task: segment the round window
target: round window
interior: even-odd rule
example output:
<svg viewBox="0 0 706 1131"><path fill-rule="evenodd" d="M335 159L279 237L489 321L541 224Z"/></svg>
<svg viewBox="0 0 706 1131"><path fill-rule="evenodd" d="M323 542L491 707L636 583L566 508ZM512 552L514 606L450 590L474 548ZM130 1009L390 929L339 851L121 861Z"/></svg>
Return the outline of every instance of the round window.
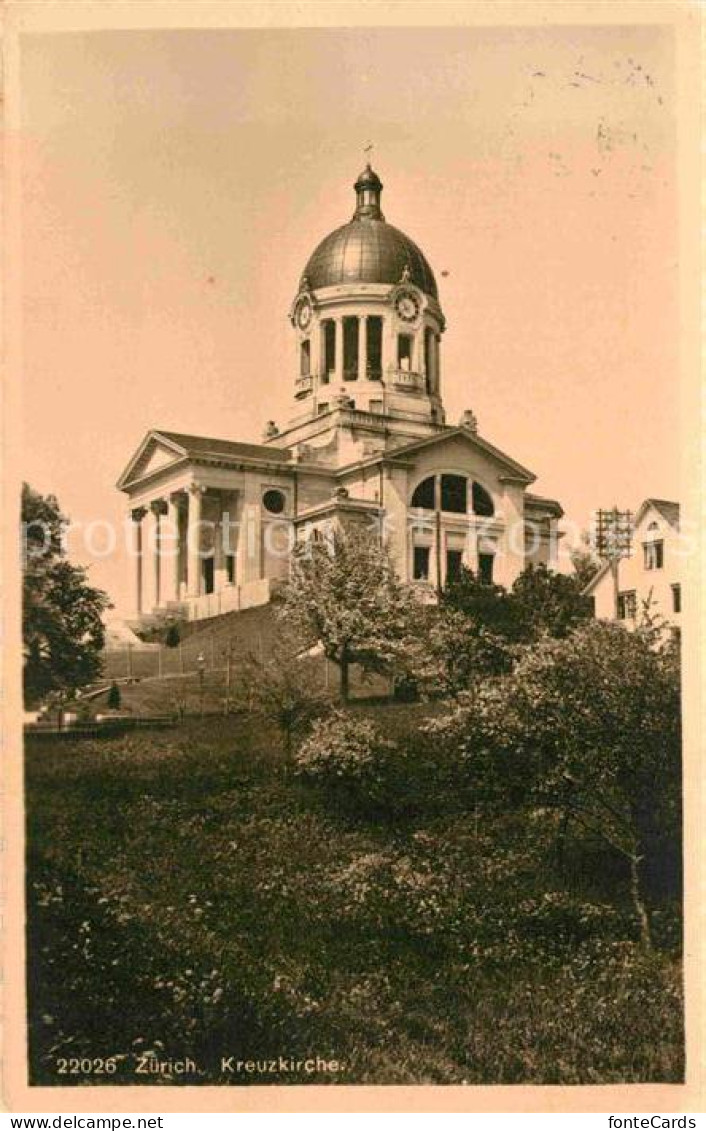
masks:
<svg viewBox="0 0 706 1131"><path fill-rule="evenodd" d="M284 493L280 490L270 489L265 492L263 496L263 503L264 507L269 513L276 514L280 514L285 510L286 500Z"/></svg>

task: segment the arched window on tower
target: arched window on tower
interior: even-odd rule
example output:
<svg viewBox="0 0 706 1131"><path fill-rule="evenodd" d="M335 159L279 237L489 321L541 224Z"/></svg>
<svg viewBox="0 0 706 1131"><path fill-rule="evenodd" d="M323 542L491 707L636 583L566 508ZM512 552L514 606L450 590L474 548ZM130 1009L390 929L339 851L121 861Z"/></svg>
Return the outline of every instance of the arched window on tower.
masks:
<svg viewBox="0 0 706 1131"><path fill-rule="evenodd" d="M359 334L357 317L344 317L343 322L343 372L344 380L348 381L357 380L358 376L358 356Z"/></svg>
<svg viewBox="0 0 706 1131"><path fill-rule="evenodd" d="M492 498L488 491L477 482L473 482L472 489L472 502L474 514L483 517L492 517L494 514L494 506Z"/></svg>
<svg viewBox="0 0 706 1131"><path fill-rule="evenodd" d="M398 334L398 354L397 359L398 365L398 369L407 372L412 371L413 343L413 339L411 335L403 334Z"/></svg>
<svg viewBox="0 0 706 1131"><path fill-rule="evenodd" d="M333 321L329 319L322 322L323 334L323 356L322 379L324 383L328 383L331 375L335 373L336 363L336 338L335 325Z"/></svg>
<svg viewBox="0 0 706 1131"><path fill-rule="evenodd" d="M382 376L382 331L383 319L378 316L369 316L367 320L367 378L373 380L379 380Z"/></svg>
<svg viewBox="0 0 706 1131"><path fill-rule="evenodd" d="M425 331L424 343L425 355L426 393L431 394L436 392L435 355L435 333L431 328L427 327Z"/></svg>

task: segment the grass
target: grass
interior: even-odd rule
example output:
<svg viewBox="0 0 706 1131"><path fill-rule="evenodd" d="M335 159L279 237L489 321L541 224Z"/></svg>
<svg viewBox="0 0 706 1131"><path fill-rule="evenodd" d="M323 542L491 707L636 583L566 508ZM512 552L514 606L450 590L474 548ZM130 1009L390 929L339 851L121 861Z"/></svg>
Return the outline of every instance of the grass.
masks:
<svg viewBox="0 0 706 1131"><path fill-rule="evenodd" d="M188 720L177 730L91 741L27 744L30 1073L33 1084L278 1083L599 1083L679 1080L683 1076L681 974L674 909L666 901L653 909L659 948L646 955L637 943L621 881L591 845L580 845L560 877L540 833L521 818L470 811L461 798L445 812L419 810L398 818L362 819L300 781L284 763L278 737L259 721L242 716ZM398 737L420 725L425 707L356 707ZM150 1051L163 1061L190 1055L196 1064L195 1075L137 1075L140 1055ZM273 1075L271 1060L318 1058L337 1062L337 1071L280 1068ZM265 1072L228 1072L220 1057L260 1062ZM96 1071L97 1058L116 1058L114 1076ZM58 1070L74 1058L78 1071L65 1075ZM519 851L529 835L533 851Z"/></svg>

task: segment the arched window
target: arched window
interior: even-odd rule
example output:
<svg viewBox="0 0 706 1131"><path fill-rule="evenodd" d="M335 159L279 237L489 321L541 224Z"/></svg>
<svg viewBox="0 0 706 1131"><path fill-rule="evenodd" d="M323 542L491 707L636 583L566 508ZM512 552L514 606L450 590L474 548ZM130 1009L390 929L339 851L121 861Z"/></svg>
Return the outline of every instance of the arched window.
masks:
<svg viewBox="0 0 706 1131"><path fill-rule="evenodd" d="M456 514L466 514L468 510L468 497L469 485L471 490L472 510L475 515L482 517L492 517L495 512L493 500L488 491L478 483L469 481L465 476L449 473L445 473L438 476L431 476L421 481L413 492L410 507L428 510L434 510L437 504L436 483L440 481L439 501L441 512Z"/></svg>
<svg viewBox="0 0 706 1131"><path fill-rule="evenodd" d="M488 492L478 483L474 481L472 487L472 494L473 512L482 517L490 517L494 515L494 506L492 498Z"/></svg>
<svg viewBox="0 0 706 1131"><path fill-rule="evenodd" d="M422 481L416 488L412 496L411 505L413 507L431 510L435 510L435 477L432 476Z"/></svg>
<svg viewBox="0 0 706 1131"><path fill-rule="evenodd" d="M441 474L441 510L445 512L467 514L467 479L463 476L452 474Z"/></svg>

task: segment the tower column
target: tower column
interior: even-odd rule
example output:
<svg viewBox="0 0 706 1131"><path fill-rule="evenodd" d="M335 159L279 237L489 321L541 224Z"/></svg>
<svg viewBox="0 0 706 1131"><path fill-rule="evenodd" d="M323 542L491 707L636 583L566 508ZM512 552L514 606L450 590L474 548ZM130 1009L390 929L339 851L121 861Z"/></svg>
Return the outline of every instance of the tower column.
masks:
<svg viewBox="0 0 706 1131"><path fill-rule="evenodd" d="M337 316L334 321L335 329L335 381L340 384L343 380L343 354L344 350L343 327L343 320L342 316Z"/></svg>
<svg viewBox="0 0 706 1131"><path fill-rule="evenodd" d="M189 597L199 597L201 586L201 532L203 488L198 485L193 485L189 488L188 501L187 546L187 593Z"/></svg>
<svg viewBox="0 0 706 1131"><path fill-rule="evenodd" d="M368 352L367 348L368 340L367 332L368 328L368 315L360 315L358 321L358 376L359 380L363 381L367 379L367 360Z"/></svg>
<svg viewBox="0 0 706 1131"><path fill-rule="evenodd" d="M134 535L133 548L135 556L135 572L134 576L135 592L135 608L138 614L143 613L143 537L142 522L147 513L147 509L143 506L131 510L131 518L134 524Z"/></svg>

